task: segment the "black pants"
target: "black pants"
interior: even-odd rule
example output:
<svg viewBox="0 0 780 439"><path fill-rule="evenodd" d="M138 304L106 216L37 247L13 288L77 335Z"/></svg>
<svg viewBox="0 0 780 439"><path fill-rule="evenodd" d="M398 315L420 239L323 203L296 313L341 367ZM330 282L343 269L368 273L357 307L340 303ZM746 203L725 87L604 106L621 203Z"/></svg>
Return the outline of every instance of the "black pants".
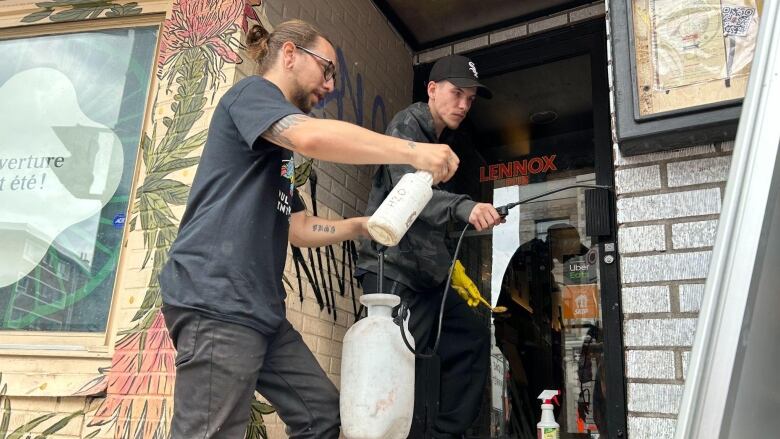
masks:
<svg viewBox="0 0 780 439"><path fill-rule="evenodd" d="M290 438L338 438L340 428L338 392L298 333L286 319L272 336L266 336L248 327L212 319L193 311L174 308L164 308L165 321L177 352L176 361L176 376L171 439L189 439L212 438L243 439L250 416L250 405L256 389L270 402L286 425Z"/></svg>
<svg viewBox="0 0 780 439"><path fill-rule="evenodd" d="M439 345L437 353L441 363L440 381L439 410L428 437L440 438L459 437L468 429L478 416L489 372L490 334L488 324L450 288L446 302ZM423 352L428 348L432 349L435 343L443 286L424 291L413 291L394 281L385 278L383 289L385 293L400 295L410 308L409 328L414 338L417 352ZM368 273L363 276L362 283L364 293L378 293L376 274ZM419 404L424 402L427 398L420 386L416 384L415 395L415 413L419 413ZM418 433L420 427L413 425L411 437L427 437ZM416 369L418 373L423 369L419 358L416 362Z"/></svg>

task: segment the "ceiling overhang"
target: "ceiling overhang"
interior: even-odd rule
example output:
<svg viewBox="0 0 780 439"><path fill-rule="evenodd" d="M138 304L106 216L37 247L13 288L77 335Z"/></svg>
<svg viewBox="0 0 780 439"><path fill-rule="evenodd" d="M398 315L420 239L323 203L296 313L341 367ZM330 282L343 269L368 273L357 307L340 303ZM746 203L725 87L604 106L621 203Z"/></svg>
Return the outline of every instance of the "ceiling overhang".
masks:
<svg viewBox="0 0 780 439"><path fill-rule="evenodd" d="M529 21L565 10L592 3L592 0L418 0L372 0L415 52L465 39L477 35Z"/></svg>

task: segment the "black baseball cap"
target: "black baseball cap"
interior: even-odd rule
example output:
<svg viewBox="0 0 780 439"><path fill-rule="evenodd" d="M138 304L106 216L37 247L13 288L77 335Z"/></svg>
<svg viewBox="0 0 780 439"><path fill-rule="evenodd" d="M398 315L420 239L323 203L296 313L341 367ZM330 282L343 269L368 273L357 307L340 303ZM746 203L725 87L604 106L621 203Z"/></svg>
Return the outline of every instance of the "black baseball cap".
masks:
<svg viewBox="0 0 780 439"><path fill-rule="evenodd" d="M459 55L449 55L436 61L432 68L429 77L429 81L440 82L438 81L446 80L459 87L477 87L477 94L482 97L488 99L492 98L492 92L485 86L478 81L478 73L475 65L469 58Z"/></svg>

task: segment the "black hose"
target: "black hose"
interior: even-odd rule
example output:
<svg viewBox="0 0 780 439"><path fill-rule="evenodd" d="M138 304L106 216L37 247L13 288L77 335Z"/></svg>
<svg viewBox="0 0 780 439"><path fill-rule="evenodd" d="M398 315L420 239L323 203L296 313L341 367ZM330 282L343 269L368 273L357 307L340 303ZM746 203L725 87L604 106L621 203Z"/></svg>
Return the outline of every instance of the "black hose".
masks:
<svg viewBox="0 0 780 439"><path fill-rule="evenodd" d="M403 320L405 320L408 310L405 303L402 304L395 321L400 327L402 338L408 349L414 354L416 358L432 358L438 350L440 339L443 319L443 315L452 276L457 258L465 233L471 225L467 223L460 235L454 252L454 256L448 272L448 276L445 286L438 316L437 332L433 349L431 354L427 354L417 353L408 341L403 324Z"/></svg>
<svg viewBox="0 0 780 439"><path fill-rule="evenodd" d="M403 324L408 310L403 303L394 322L399 325L403 340L409 350L414 354L416 358L432 358L437 352L440 340L444 310L453 272L464 236L471 224L466 224L459 237L449 270L439 311L437 332L433 349L431 354L418 354L408 341ZM575 188L587 188L612 190L611 186L606 185L584 184L575 184L544 192L534 196L498 207L496 209L502 218L507 216L509 210L519 205L559 192Z"/></svg>

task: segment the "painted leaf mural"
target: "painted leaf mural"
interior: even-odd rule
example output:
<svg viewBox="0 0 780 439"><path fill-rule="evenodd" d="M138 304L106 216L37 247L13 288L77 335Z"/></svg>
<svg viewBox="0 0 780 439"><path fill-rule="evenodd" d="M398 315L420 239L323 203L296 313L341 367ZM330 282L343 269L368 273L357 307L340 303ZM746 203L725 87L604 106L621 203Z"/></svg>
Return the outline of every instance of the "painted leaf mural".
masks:
<svg viewBox="0 0 780 439"><path fill-rule="evenodd" d="M262 0L173 0L170 12L162 27L157 67L154 71L159 82L152 106L152 119L141 139L142 181L136 190L129 216L130 229L143 237L142 268L149 277L138 311L131 317L130 328L119 333L110 367L100 370L101 375L83 386L74 396L91 397L91 409L67 414L48 413L11 428L11 400L5 396L5 385L0 396L0 439L45 438L86 416L85 439L112 434L116 438L156 439L168 437L171 418L175 352L160 313L161 298L157 277L167 258L167 253L176 236L179 220L177 214L186 202L190 188L179 176L199 163L199 150L205 145L207 132L201 128L206 117L206 105L214 103L216 88L227 81L225 65L241 62L239 37L255 22L262 22L267 29L272 29L262 9ZM22 19L24 23L77 21L142 14L142 8L135 2L99 0L51 0L36 3L37 10ZM350 81L349 66L342 51L338 48L338 60L341 73L339 89L316 109L322 112L326 103L334 101L338 119L345 119L344 110L352 105L356 124L376 126L385 123L384 104L380 96L376 96L370 109L370 119L364 120L362 79L359 73ZM254 400L251 406L251 418L246 434L246 438L267 438L267 432L263 417L274 412L273 406ZM295 169L294 182L297 188L307 183L312 172L313 160L304 158ZM285 277L287 287L294 291L292 283ZM342 265L342 282L347 282Z"/></svg>
<svg viewBox="0 0 780 439"><path fill-rule="evenodd" d="M107 0L52 0L50 1L38 2L34 4L41 9L28 15L21 20L24 23L32 23L44 20L48 20L52 22L79 21L93 19L103 17L115 17L137 15L141 14L142 8L139 7L137 2L130 2L124 3Z"/></svg>
<svg viewBox="0 0 780 439"><path fill-rule="evenodd" d="M179 220L172 207L185 205L190 186L176 179L171 175L196 165L199 160L197 152L205 145L207 130L193 130L193 126L205 115L204 106L214 94L218 84L226 79L223 68L226 63L240 63L239 40L234 37L243 22L246 5L243 0L215 2L207 0L176 0L164 24L156 73L160 83L155 100L155 117L149 130L141 139L142 161L146 171L144 181L136 190L129 230L142 232L145 252L141 269L151 269L148 285L139 309L131 320L131 328L120 333L110 367L97 379L85 385L78 395L105 395L88 427L114 425L114 437L123 439L136 438L149 439L167 437L172 413L172 397L175 373L175 352L160 311L161 299L158 276L167 259L167 253L177 234ZM247 431L248 438L267 438L262 416L274 411L269 405L258 403L252 405L252 422ZM157 104L160 94L173 96L166 116L158 117Z"/></svg>
<svg viewBox="0 0 780 439"><path fill-rule="evenodd" d="M62 417L44 429L41 432L31 433L40 426L57 417L58 413L50 413L39 416L9 431L12 411L10 398L6 395L7 389L7 384L3 383L2 372L0 372L0 439L12 439L31 438L33 433L36 439L45 439L65 428L71 421L84 415L84 411L77 411ZM99 429L95 434L99 433Z"/></svg>

